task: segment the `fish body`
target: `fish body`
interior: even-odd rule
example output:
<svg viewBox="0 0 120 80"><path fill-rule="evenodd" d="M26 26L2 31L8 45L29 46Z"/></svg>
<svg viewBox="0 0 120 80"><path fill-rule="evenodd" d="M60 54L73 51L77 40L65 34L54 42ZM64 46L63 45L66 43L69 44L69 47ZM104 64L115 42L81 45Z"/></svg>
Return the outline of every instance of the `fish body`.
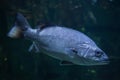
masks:
<svg viewBox="0 0 120 80"><path fill-rule="evenodd" d="M101 65L108 64L108 56L96 45L94 41L84 34L76 30L69 28L58 26L45 26L45 28L41 28L41 26L37 26L40 27L36 29L32 29L25 18L22 14L18 13L16 19L15 25L12 29L8 34L8 36L14 38L18 38L21 33L24 37L25 38L30 40L33 41L33 44L30 46L29 51L32 51L40 53L41 52L46 54L54 58L61 60L61 65L64 62L69 62L73 64L80 65L88 65L86 66L93 65Z"/></svg>

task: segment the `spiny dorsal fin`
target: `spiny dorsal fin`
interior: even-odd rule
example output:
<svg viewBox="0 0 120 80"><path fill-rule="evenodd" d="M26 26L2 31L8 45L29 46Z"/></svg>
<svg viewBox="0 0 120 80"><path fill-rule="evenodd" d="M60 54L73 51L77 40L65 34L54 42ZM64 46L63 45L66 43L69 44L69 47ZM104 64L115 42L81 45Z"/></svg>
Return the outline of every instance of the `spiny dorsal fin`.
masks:
<svg viewBox="0 0 120 80"><path fill-rule="evenodd" d="M56 25L54 25L48 21L39 21L37 24L37 28L39 29L40 27L40 31L41 30L48 27L54 26Z"/></svg>

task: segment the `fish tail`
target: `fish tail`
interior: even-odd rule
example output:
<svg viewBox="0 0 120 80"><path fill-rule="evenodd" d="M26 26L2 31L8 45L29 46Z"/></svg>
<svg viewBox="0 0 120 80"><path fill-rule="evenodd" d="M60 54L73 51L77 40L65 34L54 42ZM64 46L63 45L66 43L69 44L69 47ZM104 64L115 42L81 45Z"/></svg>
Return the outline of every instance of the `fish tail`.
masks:
<svg viewBox="0 0 120 80"><path fill-rule="evenodd" d="M12 38L18 38L23 37L23 32L27 30L29 27L30 29L30 26L28 22L24 16L20 13L17 13L15 23L11 30L9 31L8 36Z"/></svg>

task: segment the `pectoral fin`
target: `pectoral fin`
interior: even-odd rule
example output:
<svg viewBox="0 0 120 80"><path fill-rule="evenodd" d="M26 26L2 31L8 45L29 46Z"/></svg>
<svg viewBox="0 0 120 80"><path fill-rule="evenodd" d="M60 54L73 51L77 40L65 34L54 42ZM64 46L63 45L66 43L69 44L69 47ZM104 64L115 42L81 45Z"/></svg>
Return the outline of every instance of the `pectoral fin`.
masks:
<svg viewBox="0 0 120 80"><path fill-rule="evenodd" d="M67 54L70 58L74 58L75 54L77 54L78 50L77 52L77 49L73 48L66 48L66 56Z"/></svg>
<svg viewBox="0 0 120 80"><path fill-rule="evenodd" d="M35 43L34 41L33 43L30 47L28 51L31 52L35 52L36 53L40 52L39 49Z"/></svg>

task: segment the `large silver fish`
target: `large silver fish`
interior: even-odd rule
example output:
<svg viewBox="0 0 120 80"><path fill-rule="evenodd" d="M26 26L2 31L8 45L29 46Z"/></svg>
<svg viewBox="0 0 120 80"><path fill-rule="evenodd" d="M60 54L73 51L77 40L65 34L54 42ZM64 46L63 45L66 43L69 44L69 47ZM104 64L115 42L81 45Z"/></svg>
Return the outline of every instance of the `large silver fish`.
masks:
<svg viewBox="0 0 120 80"><path fill-rule="evenodd" d="M70 64L85 65L89 66L90 65L102 65L107 64L109 63L108 56L95 44L93 40L92 40L87 36L84 34L80 32L69 28L57 26L50 26L48 25L43 27L39 26L37 27L40 27L36 29L32 29L26 19L22 14L18 13L16 17L16 21L14 26L8 34L9 37L14 38L18 38L22 35L25 38L30 40L33 41L33 44L30 46L29 51L33 51L36 52L41 53L41 52L46 54L54 58L61 60L61 64Z"/></svg>

